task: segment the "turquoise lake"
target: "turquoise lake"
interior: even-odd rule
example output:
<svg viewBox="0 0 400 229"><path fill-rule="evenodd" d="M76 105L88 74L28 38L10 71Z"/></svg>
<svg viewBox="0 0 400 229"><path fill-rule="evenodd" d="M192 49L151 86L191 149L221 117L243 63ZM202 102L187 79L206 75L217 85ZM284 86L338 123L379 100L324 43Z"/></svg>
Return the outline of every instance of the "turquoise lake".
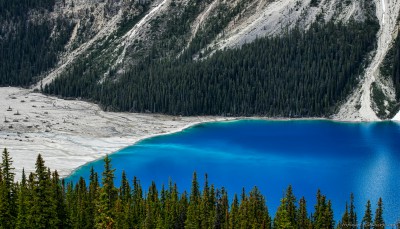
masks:
<svg viewBox="0 0 400 229"><path fill-rule="evenodd" d="M126 171L128 178L138 177L145 191L153 180L160 187L171 179L177 183L180 191L189 190L193 171L197 172L200 184L204 181L204 174L208 173L209 181L217 187L225 187L232 198L234 193L240 194L243 187L249 192L256 185L266 197L268 209L273 217L287 186L292 185L297 198L306 197L309 211L314 209L316 192L319 188L332 201L336 220L340 219L344 211L346 201L349 201L350 193L354 193L359 223L364 213L364 207L368 199L372 201L374 214L378 198L383 197L385 222L391 224L400 219L400 123L390 122L366 123L346 123L320 120L284 121L243 120L238 121L207 123L194 126L181 132L147 139L110 155L113 167L116 168L116 184L119 185L122 170ZM66 181L77 181L80 176L88 178L91 166L101 174L103 167L102 159L87 164L74 172Z"/></svg>

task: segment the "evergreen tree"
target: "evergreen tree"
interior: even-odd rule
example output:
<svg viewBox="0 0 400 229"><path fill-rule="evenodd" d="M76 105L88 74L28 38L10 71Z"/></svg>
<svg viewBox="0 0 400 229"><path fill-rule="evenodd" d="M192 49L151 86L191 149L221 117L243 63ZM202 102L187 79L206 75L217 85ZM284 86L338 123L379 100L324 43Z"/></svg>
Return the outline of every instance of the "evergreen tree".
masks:
<svg viewBox="0 0 400 229"><path fill-rule="evenodd" d="M53 192L53 200L55 203L55 210L57 215L58 221L58 225L55 227L60 228L66 228L70 225L68 225L68 221L66 209L65 199L64 192L62 188L60 179L57 170L52 174L52 181L51 188Z"/></svg>
<svg viewBox="0 0 400 229"><path fill-rule="evenodd" d="M16 192L14 182L14 169L12 166L12 160L7 149L4 149L2 155L1 171L0 188L0 228L13 228L15 225L15 220L17 216L16 199Z"/></svg>
<svg viewBox="0 0 400 229"><path fill-rule="evenodd" d="M366 208L364 216L362 220L361 227L361 229L372 229L373 224L372 219L372 215L371 204L370 200L368 200L366 206Z"/></svg>
<svg viewBox="0 0 400 229"><path fill-rule="evenodd" d="M88 206L87 211L89 221L87 223L89 228L94 228L95 224L95 222L96 202L99 196L99 187L98 174L95 172L93 167L92 167L90 172L88 196Z"/></svg>
<svg viewBox="0 0 400 229"><path fill-rule="evenodd" d="M296 204L296 198L293 193L292 186L290 185L287 189L285 198L286 200L286 209L289 216L289 220L290 220L292 226L295 227L297 226L297 220L296 211L297 213Z"/></svg>
<svg viewBox="0 0 400 229"><path fill-rule="evenodd" d="M199 189L199 185L197 180L197 176L196 172L194 172L192 182L190 197L190 199L188 207L187 218L185 222L185 227L186 229L190 229L201 228L200 210L199 207L201 199L201 194Z"/></svg>
<svg viewBox="0 0 400 229"><path fill-rule="evenodd" d="M355 210L354 199L354 195L355 194L351 193L350 200L350 205L349 218L349 222L351 226L349 227L352 229L357 229L357 223L358 225L356 212Z"/></svg>
<svg viewBox="0 0 400 229"><path fill-rule="evenodd" d="M27 215L29 211L28 206L29 195L28 190L25 172L23 168L22 175L22 179L19 187L18 198L18 213L16 227L17 229L21 229L28 228L27 221Z"/></svg>
<svg viewBox="0 0 400 229"><path fill-rule="evenodd" d="M290 216L287 210L287 202L286 198L283 198L281 201L281 205L279 206L274 219L273 228L276 229L294 229L295 227L296 226L292 225L290 218Z"/></svg>
<svg viewBox="0 0 400 229"><path fill-rule="evenodd" d="M324 228L329 229L334 228L334 222L333 217L334 219L333 212L331 206L331 202L326 200L326 196L322 195L320 190L318 190L317 195L317 203L315 206L315 212L313 216L313 226L317 228ZM346 213L346 218L348 214L349 213ZM347 218L346 221L348 221ZM346 207L347 209L347 204Z"/></svg>
<svg viewBox="0 0 400 229"><path fill-rule="evenodd" d="M41 155L39 154L36 161L36 166L35 173L32 174L32 198L28 220L28 224L37 229L44 228L55 228L59 224L59 220L57 214L56 204L53 198L52 187L49 173L47 169L44 164L44 161Z"/></svg>
<svg viewBox="0 0 400 229"><path fill-rule="evenodd" d="M120 193L119 197L120 196L122 201L125 202L129 200L131 196L131 188L128 179L127 179L125 171L123 171L122 174L121 184Z"/></svg>
<svg viewBox="0 0 400 229"><path fill-rule="evenodd" d="M385 227L385 223L383 217L383 203L382 198L379 198L378 202L377 206L378 205L376 210L375 215L373 226L374 229L384 229Z"/></svg>
<svg viewBox="0 0 400 229"><path fill-rule="evenodd" d="M299 202L299 210L298 208L296 219L297 217L297 228L300 229L307 229L311 227L311 222L308 216L307 210L306 201L304 197L302 197Z"/></svg>
<svg viewBox="0 0 400 229"><path fill-rule="evenodd" d="M229 228L235 229L233 228L240 228L238 227L239 223L239 203L237 194L235 194L234 197L233 201L231 205L231 208L229 222Z"/></svg>
<svg viewBox="0 0 400 229"><path fill-rule="evenodd" d="M114 222L115 223L114 219L113 210L115 202L117 199L118 192L114 185L114 175L115 169L111 169L111 159L106 155L104 162L104 170L102 174L102 186L100 189L100 193L96 208L97 208L97 214L95 215L96 223L96 228L115 228Z"/></svg>
<svg viewBox="0 0 400 229"><path fill-rule="evenodd" d="M345 212L344 213L340 222L339 223L338 227L341 228L349 228L350 223L350 219L348 207L348 203L346 202Z"/></svg>
<svg viewBox="0 0 400 229"><path fill-rule="evenodd" d="M247 210L248 222L251 228L263 228L265 229L270 228L271 222L267 206L266 205L264 196L260 193L260 190L256 187L254 187L250 192L249 194Z"/></svg>

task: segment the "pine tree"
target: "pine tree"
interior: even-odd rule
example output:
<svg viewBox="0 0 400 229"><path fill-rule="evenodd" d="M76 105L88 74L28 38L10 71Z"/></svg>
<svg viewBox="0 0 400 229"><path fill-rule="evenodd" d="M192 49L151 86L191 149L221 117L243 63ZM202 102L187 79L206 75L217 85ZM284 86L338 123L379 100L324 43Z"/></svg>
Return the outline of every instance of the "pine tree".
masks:
<svg viewBox="0 0 400 229"><path fill-rule="evenodd" d="M370 200L368 200L366 206L366 208L364 216L362 220L361 227L361 229L372 229L373 224L372 219L372 215L371 204Z"/></svg>
<svg viewBox="0 0 400 229"><path fill-rule="evenodd" d="M286 198L283 198L281 201L281 205L279 206L274 219L273 226L274 229L293 229L296 227L291 223L289 214L287 210L287 202Z"/></svg>
<svg viewBox="0 0 400 229"><path fill-rule="evenodd" d="M56 206L57 206L53 197L53 192L50 177L49 171L45 166L44 161L41 155L39 154L36 161L36 167L35 172L32 177L32 198L28 220L28 224L35 228L55 228L59 225L59 221L56 210Z"/></svg>
<svg viewBox="0 0 400 229"><path fill-rule="evenodd" d="M286 209L289 216L289 219L293 227L296 227L297 223L297 219L296 214L297 210L296 209L296 198L293 193L292 186L290 185L287 189L285 198L286 200Z"/></svg>
<svg viewBox="0 0 400 229"><path fill-rule="evenodd" d="M88 224L88 228L94 228L95 224L95 216L96 202L98 198L99 194L99 187L98 174L95 172L93 167L92 167L90 172L90 176L89 181L90 179L88 194L88 205L89 205L87 209L88 213L88 220L89 218Z"/></svg>
<svg viewBox="0 0 400 229"><path fill-rule="evenodd" d="M57 170L52 174L52 188L54 201L56 206L55 207L58 219L58 223L57 228L65 228L69 226L68 224L68 220L67 216L64 192L60 184L62 184L61 183Z"/></svg>
<svg viewBox="0 0 400 229"><path fill-rule="evenodd" d="M248 207L247 207L249 219L248 220L249 223L252 228L270 228L271 222L270 215L269 217L268 209L266 205L264 196L261 194L260 190L256 187L255 187L250 191L248 201Z"/></svg>
<svg viewBox="0 0 400 229"><path fill-rule="evenodd" d="M311 222L309 218L308 217L307 209L306 205L306 201L304 197L302 197L299 202L299 208L297 212L297 228L300 229L307 229L311 227Z"/></svg>
<svg viewBox="0 0 400 229"><path fill-rule="evenodd" d="M317 203L315 206L315 212L313 216L313 226L317 228L325 228L329 229L334 228L334 218L332 209L331 204L331 202L326 200L326 196L322 195L320 190L318 190L317 195Z"/></svg>
<svg viewBox="0 0 400 229"><path fill-rule="evenodd" d="M122 174L121 185L120 192L120 196L122 201L125 202L129 200L131 196L131 187L130 189L129 181L127 179L125 171L123 171Z"/></svg>
<svg viewBox="0 0 400 229"><path fill-rule="evenodd" d="M208 176L209 175L205 174L205 182L201 200L199 204L200 219L201 223L201 228L208 228L212 227L214 220L213 216L214 204L215 200L214 199L214 194L211 190L208 183Z"/></svg>
<svg viewBox="0 0 400 229"><path fill-rule="evenodd" d="M1 171L0 192L0 227L7 228L13 228L15 225L15 220L17 216L16 199L16 193L14 183L14 169L12 166L12 160L7 150L8 149L4 149L2 155Z"/></svg>
<svg viewBox="0 0 400 229"><path fill-rule="evenodd" d="M332 204L330 200L329 200L327 204L327 206L325 210L325 216L326 222L325 224L327 229L334 229L335 226L334 215L332 208Z"/></svg>
<svg viewBox="0 0 400 229"><path fill-rule="evenodd" d="M190 194L190 198L185 226L186 229L192 229L201 228L200 210L199 207L201 199L201 194L199 190L199 185L197 180L197 176L196 172L194 172L192 182L191 190Z"/></svg>
<svg viewBox="0 0 400 229"><path fill-rule="evenodd" d="M383 203L382 198L379 198L378 202L377 206L378 205L376 210L375 215L373 226L374 229L384 229L385 227L385 223L383 217Z"/></svg>
<svg viewBox="0 0 400 229"><path fill-rule="evenodd" d="M95 228L105 228L110 229L115 227L114 223L115 223L113 211L114 205L117 199L118 192L114 185L114 175L115 169L111 169L111 159L106 155L104 162L104 170L102 176L102 184L103 186L100 191L99 199L97 203L97 209L95 217L96 223Z"/></svg>
<svg viewBox="0 0 400 229"><path fill-rule="evenodd" d="M24 169L23 168L21 182L19 187L18 198L18 213L16 227L18 229L28 228L27 221L27 215L29 211L28 206L28 201L29 197L27 184L26 177Z"/></svg>
<svg viewBox="0 0 400 229"><path fill-rule="evenodd" d="M134 207L132 217L132 224L137 225L141 225L143 220L144 220L146 211L143 197L143 193L142 188L139 181L136 176L135 178L134 176L133 183L132 203Z"/></svg>
<svg viewBox="0 0 400 229"><path fill-rule="evenodd" d="M349 218L350 228L353 229L357 229L357 223L358 225L356 212L355 210L354 199L354 195L355 194L351 193L350 200L350 205Z"/></svg>
<svg viewBox="0 0 400 229"><path fill-rule="evenodd" d="M346 201L345 211L340 222L339 223L338 227L341 228L349 228L350 218L349 213L348 204Z"/></svg>
<svg viewBox="0 0 400 229"><path fill-rule="evenodd" d="M234 197L233 201L231 205L230 215L229 220L229 228L238 228L239 222L239 203L237 194L235 194Z"/></svg>

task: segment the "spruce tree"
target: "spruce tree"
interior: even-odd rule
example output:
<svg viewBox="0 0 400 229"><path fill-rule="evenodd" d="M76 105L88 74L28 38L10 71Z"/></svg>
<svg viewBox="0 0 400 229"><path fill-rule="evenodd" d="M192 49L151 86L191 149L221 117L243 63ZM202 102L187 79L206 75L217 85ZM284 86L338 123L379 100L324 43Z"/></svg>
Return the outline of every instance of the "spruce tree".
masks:
<svg viewBox="0 0 400 229"><path fill-rule="evenodd" d="M335 226L334 215L332 208L332 204L330 200L329 199L325 210L325 216L326 222L325 224L327 229L334 229Z"/></svg>
<svg viewBox="0 0 400 229"><path fill-rule="evenodd" d="M354 195L355 194L351 193L350 200L350 205L349 218L350 228L353 229L357 229L357 223L358 225L357 217L355 209L354 200Z"/></svg>
<svg viewBox="0 0 400 229"><path fill-rule="evenodd" d="M270 228L271 222L267 206L266 205L264 196L261 194L260 190L256 187L254 187L250 192L249 194L247 210L248 210L248 218L249 216L248 222L251 228Z"/></svg>
<svg viewBox="0 0 400 229"><path fill-rule="evenodd" d="M372 215L371 204L370 200L368 200L366 206L366 208L363 219L362 218L361 229L372 229L373 224L372 219Z"/></svg>
<svg viewBox="0 0 400 229"><path fill-rule="evenodd" d="M345 211L340 222L339 223L338 227L341 228L348 228L350 223L350 218L349 213L348 204L346 201L345 210Z"/></svg>
<svg viewBox="0 0 400 229"><path fill-rule="evenodd" d="M293 193L292 186L290 185L287 189L285 198L286 200L286 209L289 216L289 219L293 227L296 227L297 223L297 219L296 212L297 212L296 205L296 198Z"/></svg>
<svg viewBox="0 0 400 229"><path fill-rule="evenodd" d="M15 220L17 216L16 198L16 194L14 182L14 169L12 166L12 160L7 149L4 149L2 155L1 171L0 192L0 227L5 228L11 228L15 227Z"/></svg>
<svg viewBox="0 0 400 229"><path fill-rule="evenodd" d="M302 197L299 202L299 210L298 208L296 219L297 217L297 229L307 229L311 227L311 222L308 216L306 203L306 199L303 197Z"/></svg>
<svg viewBox="0 0 400 229"><path fill-rule="evenodd" d="M238 228L239 222L239 203L237 194L235 194L233 200L232 204L231 205L230 211L229 224L229 228Z"/></svg>
<svg viewBox="0 0 400 229"><path fill-rule="evenodd" d="M37 229L44 228L55 228L59 223L56 206L57 206L54 199L53 194L49 171L45 166L45 163L41 155L39 154L36 161L36 167L35 172L32 177L33 181L32 182L32 205L30 209L28 220L28 224Z"/></svg>
<svg viewBox="0 0 400 229"><path fill-rule="evenodd" d="M63 189L62 188L60 179L57 171L56 169L52 175L52 188L54 201L56 206L55 207L58 219L58 223L57 227L60 228L66 228L69 226L68 223L69 220L67 216L65 200L65 194Z"/></svg>
<svg viewBox="0 0 400 229"><path fill-rule="evenodd" d="M24 169L23 168L21 182L19 187L18 198L18 213L16 227L18 229L28 228L27 221L27 215L29 211L28 207L28 203L29 197L27 183L26 177Z"/></svg>
<svg viewBox="0 0 400 229"><path fill-rule="evenodd" d="M102 185L103 185L100 189L100 193L96 208L96 212L95 217L96 223L95 228L115 228L115 223L113 211L114 205L117 198L118 192L114 185L114 175L115 169L112 169L111 164L111 159L106 155L104 162L104 170L102 174Z"/></svg>
<svg viewBox="0 0 400 229"><path fill-rule="evenodd" d="M191 188L190 197L187 215L185 226L186 229L192 229L201 228L200 210L199 207L201 199L201 194L199 189L199 185L197 179L197 175L194 171L193 176Z"/></svg>
<svg viewBox="0 0 400 229"><path fill-rule="evenodd" d="M376 210L375 215L373 226L374 229L384 229L385 227L385 223L383 217L383 203L382 198L379 198L378 202L377 206L378 205Z"/></svg>
<svg viewBox="0 0 400 229"><path fill-rule="evenodd" d="M291 223L289 214L287 210L287 202L286 198L283 198L281 201L281 205L279 206L274 219L273 226L274 229L293 229L296 227Z"/></svg>
<svg viewBox="0 0 400 229"><path fill-rule="evenodd" d="M96 202L98 198L99 194L99 187L98 174L95 172L93 166L90 171L89 183L88 198L88 216L89 220L88 225L89 228L94 228L95 224L95 216Z"/></svg>

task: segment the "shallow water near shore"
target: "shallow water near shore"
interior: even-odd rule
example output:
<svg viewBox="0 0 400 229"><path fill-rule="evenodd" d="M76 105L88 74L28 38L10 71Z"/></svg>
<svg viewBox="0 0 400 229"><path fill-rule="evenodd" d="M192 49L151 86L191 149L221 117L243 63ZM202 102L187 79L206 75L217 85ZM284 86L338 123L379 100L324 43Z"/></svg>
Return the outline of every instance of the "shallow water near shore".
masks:
<svg viewBox="0 0 400 229"><path fill-rule="evenodd" d="M116 184L119 185L122 169L127 173L127 177L131 180L136 176L146 191L153 180L160 189L162 184L168 185L169 179L177 183L180 191L189 190L193 171L197 172L200 184L204 183L204 174L208 173L209 181L217 187L225 187L232 198L234 193L240 194L243 187L249 192L256 185L266 197L270 214L274 214L287 186L292 185L297 198L306 197L309 211L313 211L317 190L320 189L332 202L336 220L340 219L344 211L346 201L349 201L350 193L354 193L358 219L360 223L364 212L364 207L368 199L372 200L374 214L377 200L382 196L384 204L384 216L386 223L391 224L400 219L400 123L390 122L366 123L348 123L318 120L275 121L255 120L242 120L240 121L219 122L200 124L177 133L150 138L110 155L113 167L116 168ZM100 174L103 170L103 161L99 160L86 164L78 169L66 179L75 182L82 176L88 180L91 166Z"/></svg>

